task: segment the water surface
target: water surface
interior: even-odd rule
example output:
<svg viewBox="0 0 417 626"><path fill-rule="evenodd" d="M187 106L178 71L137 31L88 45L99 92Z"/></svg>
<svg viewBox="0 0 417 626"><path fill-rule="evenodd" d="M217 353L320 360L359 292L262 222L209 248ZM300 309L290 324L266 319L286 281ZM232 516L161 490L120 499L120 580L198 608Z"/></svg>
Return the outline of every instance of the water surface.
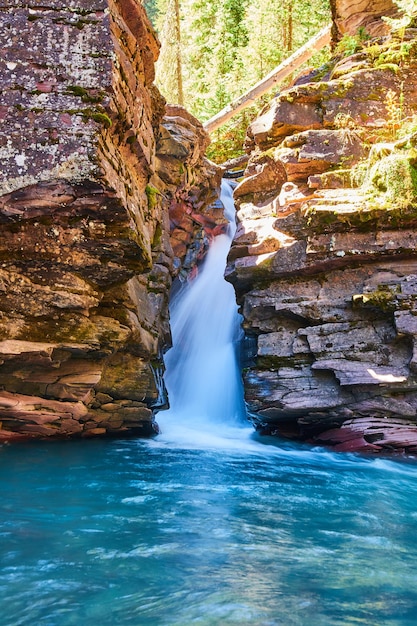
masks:
<svg viewBox="0 0 417 626"><path fill-rule="evenodd" d="M204 441L204 434L192 444L169 441L169 436L153 441L85 441L4 446L0 450L2 489L0 509L1 561L0 590L0 625L170 625L346 625L415 625L417 616L417 468L414 462L406 463L338 454L286 444L280 447L264 445L253 440L247 428L236 434L232 428L219 439Z"/></svg>
<svg viewBox="0 0 417 626"><path fill-rule="evenodd" d="M403 462L341 454L265 439L261 442L242 421L243 403L236 353L237 313L233 289L222 279L231 233L217 237L197 280L183 291L171 310L174 346L167 358L167 383L173 409L158 416L163 434L152 441L112 441L38 442L0 447L0 626L278 626L415 626L417 619L417 462Z"/></svg>

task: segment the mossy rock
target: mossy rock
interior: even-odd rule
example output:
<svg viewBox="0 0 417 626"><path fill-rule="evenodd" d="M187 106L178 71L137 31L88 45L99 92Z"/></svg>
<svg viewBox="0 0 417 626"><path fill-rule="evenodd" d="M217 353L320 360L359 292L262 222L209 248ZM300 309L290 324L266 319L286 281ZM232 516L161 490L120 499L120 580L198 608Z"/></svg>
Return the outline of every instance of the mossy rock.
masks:
<svg viewBox="0 0 417 626"><path fill-rule="evenodd" d="M352 297L352 303L354 308L376 308L388 313L395 311L398 305L397 296L392 290L386 288L384 289L380 288L375 291L361 294L357 294Z"/></svg>
<svg viewBox="0 0 417 626"><path fill-rule="evenodd" d="M417 170L412 163L414 158L409 154L398 152L389 155L376 162L372 167L366 180L364 186L365 197L369 202L371 206L374 204L379 207L384 206L389 210L396 208L401 209L405 209L411 206L417 206Z"/></svg>

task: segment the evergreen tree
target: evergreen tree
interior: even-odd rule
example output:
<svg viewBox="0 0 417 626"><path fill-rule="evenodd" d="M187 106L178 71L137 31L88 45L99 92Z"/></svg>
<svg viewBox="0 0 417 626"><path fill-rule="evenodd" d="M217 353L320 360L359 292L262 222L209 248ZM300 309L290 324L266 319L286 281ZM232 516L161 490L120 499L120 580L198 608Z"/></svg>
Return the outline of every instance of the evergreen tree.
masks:
<svg viewBox="0 0 417 626"><path fill-rule="evenodd" d="M162 45L160 59L157 66L157 84L169 102L182 103L202 121L207 120L261 79L310 38L330 19L329 0L207 0L143 0L152 10ZM242 133L238 118L225 129L226 141L232 151L233 137L241 139ZM248 123L248 113L240 117L242 125ZM222 133L217 133L219 142L222 142ZM252 114L256 115L256 108L252 108Z"/></svg>
<svg viewBox="0 0 417 626"><path fill-rule="evenodd" d="M246 46L249 39L246 22L246 10L249 0L187 0L183 0L183 29L185 45L184 56L187 60L184 74L186 89L186 104L200 119L205 120L221 108L233 97L239 93L242 60L240 51Z"/></svg>
<svg viewBox="0 0 417 626"><path fill-rule="evenodd" d="M209 2L205 0L182 0L183 24L183 38L186 62L184 69L185 96L186 106L198 117L203 120L209 116L209 108L208 101L215 88L217 71L213 58L213 52L215 44L215 37L220 5L220 0L213 0Z"/></svg>
<svg viewBox="0 0 417 626"><path fill-rule="evenodd" d="M157 3L157 0L142 0L142 4L144 5L146 12L149 18L152 22L154 26L156 25L156 21L158 17L159 11Z"/></svg>

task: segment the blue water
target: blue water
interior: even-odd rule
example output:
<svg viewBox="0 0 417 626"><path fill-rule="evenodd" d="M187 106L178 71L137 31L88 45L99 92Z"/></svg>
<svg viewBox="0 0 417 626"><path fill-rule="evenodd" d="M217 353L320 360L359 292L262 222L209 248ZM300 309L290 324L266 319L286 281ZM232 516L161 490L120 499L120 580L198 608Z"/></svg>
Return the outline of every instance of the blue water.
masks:
<svg viewBox="0 0 417 626"><path fill-rule="evenodd" d="M417 460L397 461L338 454L268 439L259 440L243 420L243 401L236 354L236 305L232 286L221 283L231 233L217 237L198 278L181 292L185 299L174 303L171 311L174 346L167 359L167 384L173 409L157 416L163 433L154 440L43 442L0 446L0 626L279 626L416 626L417 618Z"/></svg>
<svg viewBox="0 0 417 626"><path fill-rule="evenodd" d="M0 510L0 625L156 625L309 625L416 625L417 619L417 466L414 461L404 462L330 453L289 444L267 445L257 442L249 429L231 430L219 439L184 444L162 438L152 441L92 441L25 444L0 448L2 486Z"/></svg>

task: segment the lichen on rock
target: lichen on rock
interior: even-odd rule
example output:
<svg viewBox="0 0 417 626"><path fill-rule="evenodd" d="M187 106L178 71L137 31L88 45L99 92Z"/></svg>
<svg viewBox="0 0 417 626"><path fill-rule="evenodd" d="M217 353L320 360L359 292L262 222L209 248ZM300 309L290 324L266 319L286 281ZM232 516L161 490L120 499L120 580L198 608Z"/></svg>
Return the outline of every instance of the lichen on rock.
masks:
<svg viewBox="0 0 417 626"><path fill-rule="evenodd" d="M250 417L259 431L332 446L338 450L377 452L417 451L416 339L417 265L417 177L415 147L415 99L416 77L415 32L412 28L401 35L408 48L401 47L397 34L388 35L387 22L381 21L381 15L395 15L396 6L389 2L354 6L335 0L334 17L339 40L345 33L354 35L352 24L369 27L369 37L361 51L342 59L338 50L328 77L318 82L316 76L283 90L249 127L246 145L250 153L247 170L236 191L238 227L229 257L226 276L234 285L244 320L244 329L254 348L244 372L245 397ZM273 181L273 169L282 166L285 172L259 196L256 182L258 163L268 168ZM385 38L371 39L373 33L385 33ZM411 128L400 136L406 121Z"/></svg>
<svg viewBox="0 0 417 626"><path fill-rule="evenodd" d="M56 1L19 3L14 0L0 1L2 100L0 110L0 222L2 234L0 246L0 439L39 437L83 437L120 434L148 436L156 432L155 412L168 403L162 382L163 352L169 345L168 296L174 272L168 208L179 187L185 202L199 190L200 212L204 212L218 182L218 169L202 160L207 138L200 124L183 111L165 118L166 103L154 85L154 65L160 46L142 5L134 0ZM173 181L164 181L161 171L161 141L166 131L177 140L176 164L188 174ZM172 163L165 168L172 179Z"/></svg>

